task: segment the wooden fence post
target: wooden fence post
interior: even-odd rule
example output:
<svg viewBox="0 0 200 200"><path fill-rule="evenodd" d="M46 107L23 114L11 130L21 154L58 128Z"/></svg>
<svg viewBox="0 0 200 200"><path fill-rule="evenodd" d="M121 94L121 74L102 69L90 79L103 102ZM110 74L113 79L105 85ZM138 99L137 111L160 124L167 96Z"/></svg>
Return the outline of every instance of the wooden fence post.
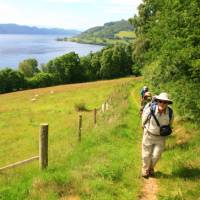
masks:
<svg viewBox="0 0 200 200"><path fill-rule="evenodd" d="M97 121L97 109L95 107L94 112L94 125L96 125Z"/></svg>
<svg viewBox="0 0 200 200"><path fill-rule="evenodd" d="M109 105L107 101L105 105L106 106L106 110L110 109L109 108Z"/></svg>
<svg viewBox="0 0 200 200"><path fill-rule="evenodd" d="M104 102L101 107L102 109L103 114L105 111Z"/></svg>
<svg viewBox="0 0 200 200"><path fill-rule="evenodd" d="M47 168L48 164L48 124L46 123L40 125L39 143L39 166L42 171L44 169Z"/></svg>
<svg viewBox="0 0 200 200"><path fill-rule="evenodd" d="M104 113L106 110L106 105L107 103L105 101L104 106Z"/></svg>
<svg viewBox="0 0 200 200"><path fill-rule="evenodd" d="M83 115L79 114L79 120L78 133L78 141L81 142L81 136L82 122L82 116Z"/></svg>

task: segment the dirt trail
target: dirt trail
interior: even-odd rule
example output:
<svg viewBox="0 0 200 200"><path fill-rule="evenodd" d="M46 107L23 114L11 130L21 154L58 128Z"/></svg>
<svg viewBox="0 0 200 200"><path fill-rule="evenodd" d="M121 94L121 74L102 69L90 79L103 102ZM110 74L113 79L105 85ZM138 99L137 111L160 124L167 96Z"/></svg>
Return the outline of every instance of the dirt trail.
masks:
<svg viewBox="0 0 200 200"><path fill-rule="evenodd" d="M157 200L157 196L156 196L158 189L157 180L154 178L147 178L149 179L144 179L143 186L142 186L143 188L141 192L141 194L139 200Z"/></svg>

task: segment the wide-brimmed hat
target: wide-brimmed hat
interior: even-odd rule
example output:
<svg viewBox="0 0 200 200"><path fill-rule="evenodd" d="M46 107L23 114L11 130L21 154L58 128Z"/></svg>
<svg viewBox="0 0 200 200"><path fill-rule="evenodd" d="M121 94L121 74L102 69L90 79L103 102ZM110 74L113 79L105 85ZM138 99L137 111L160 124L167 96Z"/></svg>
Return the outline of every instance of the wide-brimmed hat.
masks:
<svg viewBox="0 0 200 200"><path fill-rule="evenodd" d="M145 92L144 95L144 97L152 97L152 96L151 92Z"/></svg>
<svg viewBox="0 0 200 200"><path fill-rule="evenodd" d="M166 93L164 92L162 93L158 94L160 95L155 96L155 100L162 100L168 102L170 104L174 103L173 102L169 97L170 96Z"/></svg>

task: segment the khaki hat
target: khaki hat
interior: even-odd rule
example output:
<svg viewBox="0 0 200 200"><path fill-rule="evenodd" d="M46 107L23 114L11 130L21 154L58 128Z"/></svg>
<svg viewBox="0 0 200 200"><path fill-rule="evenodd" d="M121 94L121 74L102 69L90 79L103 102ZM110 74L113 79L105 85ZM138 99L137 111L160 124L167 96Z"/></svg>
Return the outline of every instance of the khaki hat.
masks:
<svg viewBox="0 0 200 200"><path fill-rule="evenodd" d="M160 100L168 102L170 104L174 103L173 102L169 97L170 96L166 93L164 92L162 93L158 94L160 95L155 96L155 100Z"/></svg>
<svg viewBox="0 0 200 200"><path fill-rule="evenodd" d="M145 92L144 97L152 97L152 96L151 92Z"/></svg>

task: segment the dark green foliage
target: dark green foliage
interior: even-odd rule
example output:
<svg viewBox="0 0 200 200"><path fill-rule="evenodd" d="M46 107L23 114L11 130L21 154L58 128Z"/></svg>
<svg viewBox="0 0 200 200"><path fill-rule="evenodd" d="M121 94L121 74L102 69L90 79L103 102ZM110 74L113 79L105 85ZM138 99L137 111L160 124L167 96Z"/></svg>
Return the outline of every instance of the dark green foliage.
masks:
<svg viewBox="0 0 200 200"><path fill-rule="evenodd" d="M101 65L100 64L100 60L101 52L97 52L99 53L91 53L87 56L82 57L80 58L80 62L81 68L82 68L84 72L84 76L85 80L90 81L98 80L100 77L99 78L99 73Z"/></svg>
<svg viewBox="0 0 200 200"><path fill-rule="evenodd" d="M7 69L0 70L0 93L10 92L25 88L26 82L24 78L24 75L20 72L12 69L6 68Z"/></svg>
<svg viewBox="0 0 200 200"><path fill-rule="evenodd" d="M30 78L27 80L28 84L28 87L31 88L45 87L54 85L56 83L55 76L53 74L42 72L38 73L34 76L35 77Z"/></svg>
<svg viewBox="0 0 200 200"><path fill-rule="evenodd" d="M104 26L100 26L94 27L80 34L78 37L82 38L82 37L86 38L95 37L114 39L115 38L115 34L121 31L129 31L133 30L133 27L125 20L121 20L121 21L106 23L105 22Z"/></svg>
<svg viewBox="0 0 200 200"><path fill-rule="evenodd" d="M144 73L146 79L154 90L158 92L165 90L170 93L171 93L178 111L180 115L184 118L190 119L196 122L200 120L200 93L197 91L200 86L200 22L199 18L200 14L200 3L195 0L162 0L164 1L156 0L144 0L139 9L139 15L130 20L134 25L138 38L134 45L133 57L136 64L141 66L145 64Z"/></svg>
<svg viewBox="0 0 200 200"><path fill-rule="evenodd" d="M39 70L37 66L38 66L38 63L36 59L26 59L19 63L19 71L23 73L25 77L33 77L37 72L38 74Z"/></svg>
<svg viewBox="0 0 200 200"><path fill-rule="evenodd" d="M83 73L83 68L80 67L80 59L78 55L74 52L69 52L71 53L66 54L48 62L46 66L46 71L49 73L57 74L56 75L58 78L58 83L68 83L81 82L84 80Z"/></svg>
<svg viewBox="0 0 200 200"><path fill-rule="evenodd" d="M102 78L112 78L125 76L131 74L131 67L132 63L131 54L131 50L129 46L123 45L116 45L111 48L108 48L104 50L100 61L101 65L100 74Z"/></svg>

